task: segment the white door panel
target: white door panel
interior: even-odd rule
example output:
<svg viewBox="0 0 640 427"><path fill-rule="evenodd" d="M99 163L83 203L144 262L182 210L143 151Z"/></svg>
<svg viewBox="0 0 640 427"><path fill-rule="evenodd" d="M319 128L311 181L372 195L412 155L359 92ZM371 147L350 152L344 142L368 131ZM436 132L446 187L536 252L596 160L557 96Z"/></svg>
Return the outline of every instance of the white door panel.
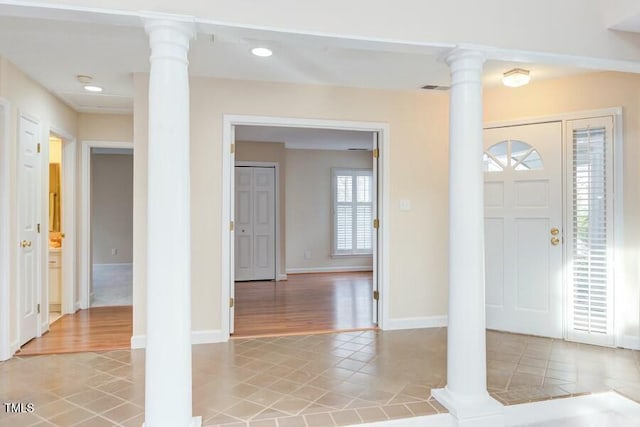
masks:
<svg viewBox="0 0 640 427"><path fill-rule="evenodd" d="M40 136L40 127L37 122L21 115L19 123L19 130L18 145L19 155L18 186L19 190L18 199L19 254L20 272L19 282L20 306L20 346L37 335L37 314L39 274L39 238L37 229L38 219L38 202L40 194L40 169L38 147Z"/></svg>
<svg viewBox="0 0 640 427"><path fill-rule="evenodd" d="M562 337L562 244L561 235L562 213L562 132L560 123L544 123L500 128L486 129L484 134L485 154L485 255L487 328L552 337ZM553 236L550 231L554 228L559 230L557 245L552 243Z"/></svg>
<svg viewBox="0 0 640 427"><path fill-rule="evenodd" d="M252 218L253 208L253 174L251 168L240 168L236 167L235 170L235 239L235 280L239 281L252 280L253 274L253 222Z"/></svg>
<svg viewBox="0 0 640 427"><path fill-rule="evenodd" d="M239 281L260 280L275 280L275 167L248 167L240 166L235 168L235 280Z"/></svg>

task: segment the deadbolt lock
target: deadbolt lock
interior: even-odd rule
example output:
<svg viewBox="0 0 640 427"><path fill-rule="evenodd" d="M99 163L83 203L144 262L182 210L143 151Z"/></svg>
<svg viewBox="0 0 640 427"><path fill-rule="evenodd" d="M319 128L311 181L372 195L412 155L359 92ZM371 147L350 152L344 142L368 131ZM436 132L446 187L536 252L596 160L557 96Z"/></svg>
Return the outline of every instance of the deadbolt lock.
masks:
<svg viewBox="0 0 640 427"><path fill-rule="evenodd" d="M560 243L560 239L556 237L552 237L551 240L551 244L555 246L559 244Z"/></svg>
<svg viewBox="0 0 640 427"><path fill-rule="evenodd" d="M555 227L550 230L551 235L555 236L559 234L559 229Z"/></svg>

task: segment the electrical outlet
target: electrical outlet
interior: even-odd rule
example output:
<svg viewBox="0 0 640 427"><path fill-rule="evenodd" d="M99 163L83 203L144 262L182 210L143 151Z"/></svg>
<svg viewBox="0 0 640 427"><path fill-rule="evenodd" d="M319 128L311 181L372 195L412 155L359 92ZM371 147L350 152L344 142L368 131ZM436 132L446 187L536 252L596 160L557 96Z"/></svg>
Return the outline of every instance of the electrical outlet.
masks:
<svg viewBox="0 0 640 427"><path fill-rule="evenodd" d="M116 256L118 252L117 248L112 248L111 250L111 254L115 256L115 254Z"/></svg>

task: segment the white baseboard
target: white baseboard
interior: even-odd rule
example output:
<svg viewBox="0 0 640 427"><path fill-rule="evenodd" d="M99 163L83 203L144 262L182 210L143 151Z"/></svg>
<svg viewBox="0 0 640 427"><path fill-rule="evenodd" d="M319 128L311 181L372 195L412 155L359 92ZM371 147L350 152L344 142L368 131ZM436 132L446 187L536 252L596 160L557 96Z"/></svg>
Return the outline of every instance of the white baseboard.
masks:
<svg viewBox="0 0 640 427"><path fill-rule="evenodd" d="M287 273L290 274L313 273L336 272L357 272L372 271L372 266L347 266L345 267L321 267L299 268L287 268Z"/></svg>
<svg viewBox="0 0 640 427"><path fill-rule="evenodd" d="M621 347L627 349L640 350L640 337L636 336L626 335L622 335L619 339L616 344L617 347Z"/></svg>
<svg viewBox="0 0 640 427"><path fill-rule="evenodd" d="M275 280L280 281L286 281L287 279L287 274L279 274L278 278Z"/></svg>
<svg viewBox="0 0 640 427"><path fill-rule="evenodd" d="M15 342L10 343L10 352L12 356L20 349L19 340L13 341Z"/></svg>
<svg viewBox="0 0 640 427"><path fill-rule="evenodd" d="M135 335L131 337L131 349L144 349L146 346L146 335Z"/></svg>
<svg viewBox="0 0 640 427"><path fill-rule="evenodd" d="M438 316L431 316L407 318L389 319L384 323L384 330L391 330L414 329L429 328L446 327L448 322L448 316L444 315Z"/></svg>
<svg viewBox="0 0 640 427"><path fill-rule="evenodd" d="M220 329L214 330L204 330L192 331L192 338L191 340L192 344L202 344L217 343L227 341L228 337L224 336L224 335Z"/></svg>
<svg viewBox="0 0 640 427"><path fill-rule="evenodd" d="M222 331L218 329L214 330L202 330L192 331L191 340L191 344L206 344L213 343L224 342L228 340L228 336L222 333ZM146 347L146 335L135 335L131 337L131 349L142 349Z"/></svg>

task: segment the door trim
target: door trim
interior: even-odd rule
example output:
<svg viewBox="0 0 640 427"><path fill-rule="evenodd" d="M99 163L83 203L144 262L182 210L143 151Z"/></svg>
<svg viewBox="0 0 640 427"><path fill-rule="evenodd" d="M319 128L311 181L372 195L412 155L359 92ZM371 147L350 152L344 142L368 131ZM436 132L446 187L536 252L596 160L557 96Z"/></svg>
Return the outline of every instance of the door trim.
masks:
<svg viewBox="0 0 640 427"><path fill-rule="evenodd" d="M79 244L79 294L75 303L75 310L80 309L86 309L90 307L91 260L91 221L90 200L91 188L90 184L91 170L90 163L91 150L94 148L121 148L134 150L135 155L134 145L132 142L100 141L87 140L81 142L80 178L80 219L79 236L78 240Z"/></svg>
<svg viewBox="0 0 640 427"><path fill-rule="evenodd" d="M274 238L275 242L275 281L287 280L286 273L282 274L280 266L281 259L280 252L281 242L280 233L281 229L280 218L280 193L279 189L280 181L280 168L278 162L267 162L245 161L236 161L234 166L247 167L253 167L274 168L275 178L274 184L275 186L274 192L275 214L274 212L275 220L275 228L274 232L275 234Z"/></svg>
<svg viewBox="0 0 640 427"><path fill-rule="evenodd" d="M617 311L617 307L622 307L626 296L621 292L616 292L616 289L626 289L624 254L624 229L623 206L624 193L623 178L624 141L623 120L623 107L608 108L571 112L546 116L533 116L513 120L484 123L483 129L515 126L553 122L562 122L562 139L563 147L566 146L566 122L570 120L586 119L609 116L613 118L613 129L614 149L613 153L614 181L614 204L613 208L614 234L614 313L613 326L615 342L614 346L638 349L637 339L630 339L624 333L625 320L621 309ZM568 327L567 316L567 287L565 262L567 257L563 255L562 289L563 297L563 338L567 338ZM568 189L564 186L562 195L563 211L566 211L566 204L569 196ZM566 183L567 163L563 157L562 166L562 181ZM563 230L566 226L566 216L563 212ZM630 346L629 342L635 344Z"/></svg>
<svg viewBox="0 0 640 427"><path fill-rule="evenodd" d="M378 177L380 190L378 194L378 216L380 223L378 234L378 246L379 250L377 263L380 294L379 301L379 328L384 329L389 317L389 298L387 298L389 285L389 245L390 237L389 228L385 226L385 221L389 216L389 196L390 184L387 172L390 160L388 154L390 135L389 123L375 122L308 119L281 117L223 114L223 141L221 145L223 162L222 181L222 191L221 252L222 256L221 275L221 297L220 301L221 325L222 333L225 340L229 340L230 322L230 311L229 302L230 286L234 279L233 268L234 264L233 253L229 248L233 248L233 235L229 226L230 222L233 217L232 208L232 172L235 165L235 156L232 152L234 127L238 125L316 128L375 132L379 134L378 147L380 155L378 162Z"/></svg>
<svg viewBox="0 0 640 427"><path fill-rule="evenodd" d="M76 312L76 303L77 297L75 293L77 278L77 265L76 261L77 245L76 234L77 222L76 218L77 212L76 195L77 146L76 139L73 135L61 128L51 126L49 132L62 140L62 190L63 194L62 219L62 230L65 234L62 255L62 299L61 314L70 314ZM47 315L45 320L48 328L48 318L49 308L47 295L47 301L42 303ZM44 265L48 265L49 250L47 250ZM48 230L48 215L44 216L47 226L43 229ZM47 291L48 289L48 275L44 275L47 279Z"/></svg>
<svg viewBox="0 0 640 427"><path fill-rule="evenodd" d="M10 170L9 127L10 105L4 98L0 98L0 236L4 236L0 241L0 362L9 359L12 355L10 340L10 272L11 266L9 260L11 249L12 233L10 219Z"/></svg>

